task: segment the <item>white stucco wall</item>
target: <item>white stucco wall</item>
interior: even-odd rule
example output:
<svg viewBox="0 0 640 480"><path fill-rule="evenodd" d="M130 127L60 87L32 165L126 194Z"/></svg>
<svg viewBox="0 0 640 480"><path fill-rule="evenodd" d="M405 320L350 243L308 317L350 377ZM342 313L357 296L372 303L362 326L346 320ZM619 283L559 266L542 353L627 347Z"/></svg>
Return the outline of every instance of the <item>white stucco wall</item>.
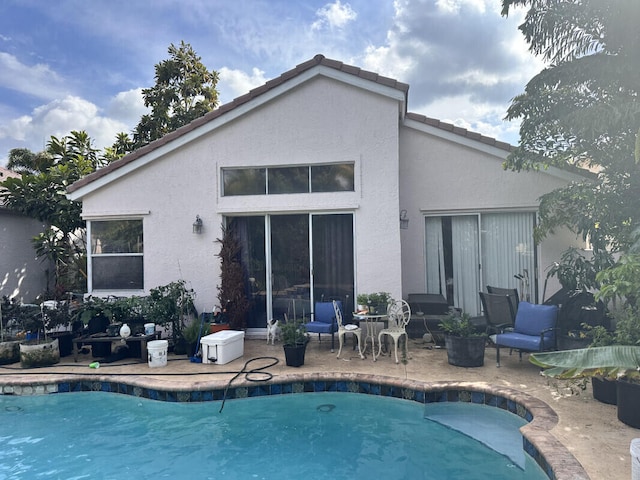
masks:
<svg viewBox="0 0 640 480"><path fill-rule="evenodd" d="M400 170L401 183L400 206L408 211L411 226L402 233L403 294L426 291L425 260L425 239L424 216L430 214L444 214L510 211L537 211L540 196L567 183L569 176L560 173L538 172L515 172L503 170L502 163L508 155L506 151L433 130L433 128L409 121L408 126L401 129ZM568 232L561 232L544 240L538 249L538 277L541 290L546 274L543 269L559 257L569 244L580 245ZM547 292L557 289L554 282L550 281Z"/></svg>
<svg viewBox="0 0 640 480"><path fill-rule="evenodd" d="M39 221L21 216L0 208L0 297L5 296L16 299L24 303L33 303L37 296L45 292L47 287L47 277L46 270L49 265L38 260L30 239L45 230L45 226Z"/></svg>
<svg viewBox="0 0 640 480"><path fill-rule="evenodd" d="M86 219L131 215L144 217L144 272L146 290L181 278L186 280L197 293L197 309L210 308L216 301L216 288L219 282L218 244L222 216L253 213L314 212L353 212L355 216L356 291L388 291L399 297L401 293L401 267L399 243L398 104L396 100L320 76L311 80L232 121L198 139L88 195L83 200L83 214ZM355 161L355 192L311 194L220 197L219 174L222 167L290 165ZM194 235L190 229L197 213L204 222L204 234Z"/></svg>

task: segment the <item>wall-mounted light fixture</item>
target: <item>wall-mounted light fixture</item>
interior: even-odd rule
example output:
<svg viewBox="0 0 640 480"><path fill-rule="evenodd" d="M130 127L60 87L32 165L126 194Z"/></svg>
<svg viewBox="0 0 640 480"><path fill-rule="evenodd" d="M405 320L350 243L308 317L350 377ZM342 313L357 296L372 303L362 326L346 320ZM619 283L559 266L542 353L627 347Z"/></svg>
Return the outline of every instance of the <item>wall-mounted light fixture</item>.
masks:
<svg viewBox="0 0 640 480"><path fill-rule="evenodd" d="M196 219L193 224L193 233L197 234L201 234L202 232L203 226L203 222L199 215L196 215Z"/></svg>
<svg viewBox="0 0 640 480"><path fill-rule="evenodd" d="M403 209L403 210L400 211L400 228L403 229L408 229L409 221L407 217L407 211Z"/></svg>

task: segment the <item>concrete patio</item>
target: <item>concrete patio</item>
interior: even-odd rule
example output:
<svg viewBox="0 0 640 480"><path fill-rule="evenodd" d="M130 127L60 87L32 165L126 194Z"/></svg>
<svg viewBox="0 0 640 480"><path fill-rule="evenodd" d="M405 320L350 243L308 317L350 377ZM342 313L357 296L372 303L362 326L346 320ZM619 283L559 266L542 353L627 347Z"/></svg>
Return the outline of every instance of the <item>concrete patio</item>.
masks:
<svg viewBox="0 0 640 480"><path fill-rule="evenodd" d="M18 364L0 368L0 385L35 385L71 377L106 379L111 375L127 374L127 380L139 384L171 386L177 388L189 388L213 382L223 385L229 382L248 360L259 357L274 357L279 360L278 364L267 369L276 379L295 374L342 373L385 376L405 380L428 382L450 381L467 382L517 390L537 398L549 405L558 415L559 421L550 431L578 460L592 479L620 479L631 478L631 458L629 450L631 440L640 436L640 432L617 421L616 407L598 402L592 398L590 385L578 394L572 394L566 384L548 380L540 375L539 369L528 362L526 355L521 363L517 354L510 356L505 353L501 358L502 368L495 367L495 350L487 348L484 366L470 369L451 366L447 363L446 350L424 343L420 340L410 340L408 361L396 365L392 357L384 356L373 362L370 352L363 361L351 348L344 350L340 359L330 352L330 339L324 337L322 343L314 336L307 349L305 365L299 368L286 367L281 342L272 346L261 339L246 339L244 345L244 356L225 365L192 363L184 356L169 355L167 367L150 368L146 362L137 363L133 358L110 364L102 364L97 370L88 367L95 359L89 354L80 355L78 363L73 363L73 356L63 357L59 365L39 369L22 370Z"/></svg>

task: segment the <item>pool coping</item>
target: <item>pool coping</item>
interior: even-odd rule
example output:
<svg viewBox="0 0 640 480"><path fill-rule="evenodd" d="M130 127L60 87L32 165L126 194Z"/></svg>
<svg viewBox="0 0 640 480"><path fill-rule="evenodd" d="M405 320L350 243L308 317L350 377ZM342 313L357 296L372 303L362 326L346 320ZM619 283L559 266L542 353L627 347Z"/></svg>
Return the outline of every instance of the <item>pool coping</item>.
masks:
<svg viewBox="0 0 640 480"><path fill-rule="evenodd" d="M500 387L481 382L439 381L435 382L401 379L388 376L356 373L322 372L279 375L272 378L234 378L230 380L199 380L188 382L168 383L165 378L149 375L95 374L80 375L50 374L30 378L22 376L5 377L0 380L0 395L30 395L88 391L100 391L124 394L161 401L185 402L223 401L231 399L284 394L322 392L346 392L386 396L416 401L420 403L445 402L467 402L487 405L506 410L523 418L529 422L520 429L523 436L523 447L552 480L586 480L590 478L580 463L570 452L550 431L558 422L558 416L548 404L528 394L506 387Z"/></svg>

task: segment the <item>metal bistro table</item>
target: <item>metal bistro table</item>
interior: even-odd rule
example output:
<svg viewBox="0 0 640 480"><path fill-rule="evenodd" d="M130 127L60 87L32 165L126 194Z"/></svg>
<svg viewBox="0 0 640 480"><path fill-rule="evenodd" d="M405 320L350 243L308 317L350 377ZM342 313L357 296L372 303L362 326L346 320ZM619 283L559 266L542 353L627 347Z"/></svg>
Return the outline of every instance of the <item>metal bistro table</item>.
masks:
<svg viewBox="0 0 640 480"><path fill-rule="evenodd" d="M365 314L356 312L352 314L354 318L365 322L366 328L365 337L363 343L364 343L363 354L366 353L367 345L367 339L370 339L372 351L373 359L375 362L376 356L376 323L382 323L386 329L389 321L387 313L382 313L378 314L374 313L369 313Z"/></svg>
<svg viewBox="0 0 640 480"><path fill-rule="evenodd" d="M118 336L110 336L101 333L97 334L79 337L73 339L73 349L74 361L77 362L78 358L78 343L85 344L122 342L122 337ZM126 343L140 342L140 359L146 361L148 353L147 350L147 345L148 341L159 339L160 332L156 332L148 335L141 335L131 336L126 339Z"/></svg>

